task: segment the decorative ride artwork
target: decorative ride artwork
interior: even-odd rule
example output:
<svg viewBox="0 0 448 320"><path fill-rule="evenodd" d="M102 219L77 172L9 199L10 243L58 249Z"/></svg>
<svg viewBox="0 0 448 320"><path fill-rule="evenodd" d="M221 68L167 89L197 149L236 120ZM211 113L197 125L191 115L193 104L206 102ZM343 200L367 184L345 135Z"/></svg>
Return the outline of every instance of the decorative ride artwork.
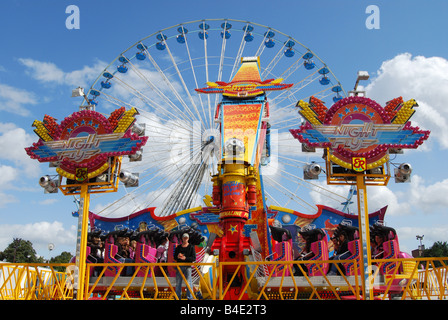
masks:
<svg viewBox="0 0 448 320"><path fill-rule="evenodd" d="M365 97L354 96L340 100L327 109L319 99L311 97L308 103L301 100L297 105L300 109L299 113L308 121L298 129L290 130L294 137L310 147L329 148L330 160L334 163L348 169L360 172L378 167L385 163L389 160L389 149L403 149L416 148L429 138L430 131L422 130L418 127L413 127L409 120L414 113L418 105L414 99L404 102L401 96L388 102L383 109L377 102Z"/></svg>
<svg viewBox="0 0 448 320"><path fill-rule="evenodd" d="M55 164L57 173L69 179L84 182L101 174L109 168L109 157L128 155L133 154L144 146L149 137L141 137L130 130L138 111L133 108L127 111L123 107L116 110L107 118L98 112L90 110L78 111L67 117L58 125L52 116L45 115L43 121L35 120L32 126L36 127L35 132L40 138L38 142L25 149L27 153L32 159L36 159L40 162L51 162Z"/></svg>

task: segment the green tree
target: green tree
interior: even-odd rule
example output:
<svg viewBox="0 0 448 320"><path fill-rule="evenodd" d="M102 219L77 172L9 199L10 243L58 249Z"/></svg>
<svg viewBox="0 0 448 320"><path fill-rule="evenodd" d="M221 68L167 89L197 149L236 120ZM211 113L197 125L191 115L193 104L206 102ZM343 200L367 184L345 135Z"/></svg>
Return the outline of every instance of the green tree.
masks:
<svg viewBox="0 0 448 320"><path fill-rule="evenodd" d="M69 263L72 257L73 257L72 254L66 251L64 251L59 255L51 258L49 262L50 264L63 263ZM66 268L67 267L60 266L56 266L53 268L57 271L64 272Z"/></svg>
<svg viewBox="0 0 448 320"><path fill-rule="evenodd" d="M72 254L66 251L65 251L60 254L60 255L53 257L50 259L50 263L69 263L71 259L73 256Z"/></svg>
<svg viewBox="0 0 448 320"><path fill-rule="evenodd" d="M424 257L448 257L448 242L447 242L438 241L433 244L433 246L429 248L424 250ZM435 261L435 266L440 268L441 264L439 261ZM446 259L445 261L444 259L444 263L447 263Z"/></svg>
<svg viewBox="0 0 448 320"><path fill-rule="evenodd" d="M36 252L33 247L31 241L25 240L18 238L14 238L12 243L10 243L4 251L0 252L0 259L7 262L20 263L40 263L44 262L43 257L37 257Z"/></svg>

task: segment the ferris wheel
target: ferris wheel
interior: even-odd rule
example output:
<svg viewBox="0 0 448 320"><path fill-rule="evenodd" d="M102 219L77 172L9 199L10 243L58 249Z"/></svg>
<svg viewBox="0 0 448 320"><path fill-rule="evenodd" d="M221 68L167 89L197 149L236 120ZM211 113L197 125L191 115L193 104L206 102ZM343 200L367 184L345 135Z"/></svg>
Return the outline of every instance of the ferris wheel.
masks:
<svg viewBox="0 0 448 320"><path fill-rule="evenodd" d="M209 82L229 82L237 71L243 57L259 57L261 79L283 79L284 83L293 84L289 90L268 92L270 135L270 150L261 167L265 195L267 204L288 208L305 213L316 213L317 207L304 196L313 191L320 192L334 201L335 206L345 201L346 197L326 189L325 184L302 177L304 168L310 164L310 157L314 157L315 164L325 163L319 155L302 152L302 145L290 135L289 129L300 127L302 119L295 106L299 100L307 100L313 96L325 102L328 107L345 96L345 91L328 66L311 50L292 37L270 27L256 23L231 19L217 20L212 19L187 22L157 31L138 41L122 52L105 68L92 85L87 94L89 102L97 111L109 114L114 109L122 107L128 109L134 107L139 111L138 126L149 138L143 150L141 159L123 159L122 171L139 177L138 183L124 185L117 194L101 195L102 199L94 200L92 208L99 215L109 217L125 216L149 207L156 207L157 216L166 216L193 207L203 205L203 197L212 193L211 175L215 174L217 169L219 143L219 125L215 120L216 108L222 98L221 94L209 95L199 94L194 90L205 86Z"/></svg>

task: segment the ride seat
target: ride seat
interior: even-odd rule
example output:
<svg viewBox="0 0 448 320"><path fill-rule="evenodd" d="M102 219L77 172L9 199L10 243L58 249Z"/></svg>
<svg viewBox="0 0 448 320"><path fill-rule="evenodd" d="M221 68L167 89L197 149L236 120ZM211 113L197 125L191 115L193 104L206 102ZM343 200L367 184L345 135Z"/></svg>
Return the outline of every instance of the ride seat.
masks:
<svg viewBox="0 0 448 320"><path fill-rule="evenodd" d="M360 263L359 265L360 257L360 241L357 236L355 236L355 240L348 242L348 248L351 254L350 256L345 259L348 260L356 260L357 274L358 276L360 273ZM354 262L349 262L343 264L345 275L349 276L354 275L355 275L355 267Z"/></svg>
<svg viewBox="0 0 448 320"><path fill-rule="evenodd" d="M104 259L105 263L112 263L116 264L117 263L122 263L116 259L115 258L115 257L118 252L118 246L113 243L113 239L109 239L106 241L105 246ZM110 276L114 277L117 273L120 267L116 266L108 266L106 271L105 272L105 276Z"/></svg>
<svg viewBox="0 0 448 320"><path fill-rule="evenodd" d="M384 253L383 255L383 259L397 259L400 252L398 240L396 236L393 232L390 232L388 238L389 240L384 242L383 245L383 249ZM389 261L391 262L386 262L381 265L380 268L380 274L384 275L385 274L394 273L394 269L398 266L396 261Z"/></svg>
<svg viewBox="0 0 448 320"><path fill-rule="evenodd" d="M271 256L275 257L271 261L289 261L293 260L292 239L291 232L287 229L279 227L273 226L269 226L271 232L274 251ZM276 269L275 276L282 276L283 274L284 265L281 265ZM288 268L285 272L285 276L289 276L290 272Z"/></svg>
<svg viewBox="0 0 448 320"><path fill-rule="evenodd" d="M316 260L314 261L323 260L329 260L328 242L326 234L321 234L323 235L319 235L319 240L311 243L311 251L315 254L309 261ZM308 276L320 276L325 275L328 271L329 267L329 263L313 263L307 264L308 272Z"/></svg>
<svg viewBox="0 0 448 320"><path fill-rule="evenodd" d="M156 261L156 256L157 250L146 244L142 243L137 243L136 251L135 256L135 262L138 263L155 263ZM138 278L139 277L145 276L147 267L141 267L137 274ZM148 277L151 276L151 271L152 270L148 271Z"/></svg>
<svg viewBox="0 0 448 320"><path fill-rule="evenodd" d="M289 261L293 260L292 241L292 239L288 239L290 240L280 242L275 244L275 252L278 256L272 261ZM282 276L283 275L283 271L284 265L283 265L278 268L277 269L276 275L278 276ZM285 276L289 276L291 272L287 269L285 272Z"/></svg>

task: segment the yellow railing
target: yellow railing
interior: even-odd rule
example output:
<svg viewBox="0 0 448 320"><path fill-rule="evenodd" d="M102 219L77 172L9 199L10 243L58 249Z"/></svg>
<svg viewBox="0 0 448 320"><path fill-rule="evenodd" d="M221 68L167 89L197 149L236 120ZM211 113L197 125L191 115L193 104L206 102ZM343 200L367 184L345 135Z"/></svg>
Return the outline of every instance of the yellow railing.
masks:
<svg viewBox="0 0 448 320"><path fill-rule="evenodd" d="M294 265L303 271L307 261L261 261L257 262L225 263L198 263L190 264L193 268L193 287L189 285L183 275L183 293L187 290L193 293L195 299L221 300L225 299L284 300L309 299L363 299L362 285L364 281L358 276L337 275L307 276L305 272L300 276L294 276ZM143 299L154 300L179 299L175 291L176 280L172 273L184 264L171 263L155 264L107 264L89 264L86 273L85 297L92 299ZM448 298L448 283L447 258L419 258L413 259L372 260L373 267L367 269L372 281L366 283L366 287L374 292L375 299L435 299L440 300ZM75 264L21 264L5 263L0 265L0 300L63 300L76 298L77 283L73 272ZM125 267L133 267L135 271L131 277L119 276ZM108 265L119 268L116 276L105 276ZM379 271L384 266L389 266L388 274L382 276ZM336 263L331 261L322 261L317 263L317 269L323 269L323 263ZM338 263L356 262L352 260L341 260ZM98 271L93 275L93 266ZM226 280L221 276L226 271ZM355 264L355 274L359 273ZM337 269L342 271L337 263Z"/></svg>
<svg viewBox="0 0 448 320"><path fill-rule="evenodd" d="M182 299L175 293L176 280L175 276L170 276L169 268L171 268L176 272L180 270L180 266L192 266L193 287L191 288L182 272L182 276L184 289L190 291L195 299L200 299L204 298L213 299L216 297L216 276L210 281L209 275L216 275L216 263L196 263L192 264L172 263L132 263L122 264L100 263L95 265L99 271L96 276L91 268L87 273L87 280L89 284L85 289L85 296L101 299L107 299L111 297L115 299L132 299L153 300ZM115 276L109 277L105 276L106 272L106 267L118 267ZM134 267L134 272L132 276L125 277L119 275L128 267ZM206 272L203 272L205 269L210 269ZM89 268L93 265L89 263Z"/></svg>
<svg viewBox="0 0 448 320"><path fill-rule="evenodd" d="M65 269L71 264L22 264L2 263L0 266L0 299L5 300L58 300L73 299L73 287L69 281L65 272L57 271L60 268Z"/></svg>

